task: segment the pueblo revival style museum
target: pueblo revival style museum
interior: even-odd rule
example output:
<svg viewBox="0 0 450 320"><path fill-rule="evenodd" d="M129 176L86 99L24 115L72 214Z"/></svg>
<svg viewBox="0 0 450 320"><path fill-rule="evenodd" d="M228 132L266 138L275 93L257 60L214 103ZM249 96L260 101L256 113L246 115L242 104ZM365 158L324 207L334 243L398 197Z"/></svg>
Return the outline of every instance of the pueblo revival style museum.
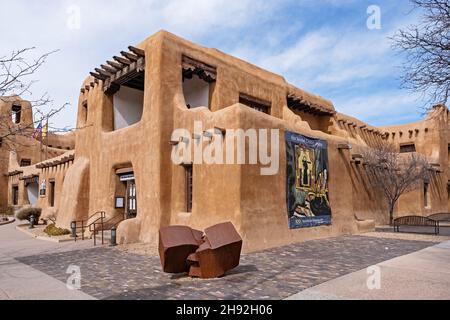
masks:
<svg viewBox="0 0 450 320"><path fill-rule="evenodd" d="M136 46L131 46L92 71L81 87L78 105L77 130L64 135L49 133L43 143L32 138L19 137L27 142L27 148L13 152L0 145L0 206L34 206L42 208L42 218L56 218L57 226L69 229L72 221L96 219L96 212L104 212L111 226L117 226L118 243L157 242L159 228L170 225L185 225L201 230L214 224L231 221L242 236L245 250L250 251L316 238L364 232L389 222L388 208L382 197L371 189L363 155L365 150L387 142L394 144L400 153L416 152L425 156L435 173L419 187L401 197L395 209L395 215L425 215L449 211L449 136L448 111L445 106L436 105L424 120L414 123L385 127L375 127L335 110L332 102L287 83L285 78L213 49L202 47L162 30ZM218 136L226 135L226 129L278 129L277 141L269 141L279 145L279 168L275 174L261 175L262 163L211 164L190 162L174 163L171 158L174 151L187 141L209 145ZM33 122L30 104L17 96L0 99L0 111L2 115L12 114L11 127ZM191 137L173 138L172 134L178 127L194 133ZM201 122L204 131L196 134L194 124Z"/></svg>

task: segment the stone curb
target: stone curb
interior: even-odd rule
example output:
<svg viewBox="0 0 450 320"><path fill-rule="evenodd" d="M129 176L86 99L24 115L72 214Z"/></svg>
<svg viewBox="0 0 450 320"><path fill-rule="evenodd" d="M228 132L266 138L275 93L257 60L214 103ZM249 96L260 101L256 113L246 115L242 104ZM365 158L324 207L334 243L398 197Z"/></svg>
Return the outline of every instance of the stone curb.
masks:
<svg viewBox="0 0 450 320"><path fill-rule="evenodd" d="M38 240L47 241L56 243L60 243L74 241L73 239L57 239L49 237L41 236L37 236L31 232L26 229L20 227L24 225L18 225L17 227L16 225L16 230L18 230L28 235L29 236Z"/></svg>
<svg viewBox="0 0 450 320"><path fill-rule="evenodd" d="M10 224L14 222L15 222L15 218L12 218L12 220L0 222L0 226Z"/></svg>

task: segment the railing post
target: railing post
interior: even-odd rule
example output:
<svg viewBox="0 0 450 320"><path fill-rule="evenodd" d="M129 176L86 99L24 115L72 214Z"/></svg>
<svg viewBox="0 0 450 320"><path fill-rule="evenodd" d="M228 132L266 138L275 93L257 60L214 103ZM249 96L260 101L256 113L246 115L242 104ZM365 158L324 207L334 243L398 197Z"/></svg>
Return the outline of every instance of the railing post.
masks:
<svg viewBox="0 0 450 320"><path fill-rule="evenodd" d="M104 245L104 223L103 219L104 219L102 216L101 221L101 233L102 245Z"/></svg>
<svg viewBox="0 0 450 320"><path fill-rule="evenodd" d="M93 224L94 230L93 229L94 242L94 246L96 246L96 224L95 223Z"/></svg>

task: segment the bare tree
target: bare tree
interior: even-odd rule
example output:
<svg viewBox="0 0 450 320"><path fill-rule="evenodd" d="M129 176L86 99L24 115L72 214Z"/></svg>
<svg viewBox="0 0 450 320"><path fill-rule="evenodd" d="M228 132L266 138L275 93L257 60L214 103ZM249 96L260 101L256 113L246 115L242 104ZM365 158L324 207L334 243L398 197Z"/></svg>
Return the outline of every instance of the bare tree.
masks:
<svg viewBox="0 0 450 320"><path fill-rule="evenodd" d="M26 57L33 52L36 48L27 48L12 52L9 56L0 56L0 99L4 101L11 101L12 97L27 94L31 94L31 87L36 81L30 78L45 63L47 58L56 51L54 51L41 55L36 59L30 59ZM11 122L11 118L15 115L16 111L10 110L6 113L0 114L0 140L3 147L16 152L18 148L27 147L27 139L22 139L19 137L24 137L31 138L35 125L45 119L47 120L59 113L62 109L66 107L67 103L57 108L53 108L47 109L52 102L46 92L45 93L38 98L30 101L29 109L32 109L33 119L30 121L23 121L19 124L15 124ZM23 108L20 112L26 112Z"/></svg>
<svg viewBox="0 0 450 320"><path fill-rule="evenodd" d="M383 194L389 209L389 220L391 225L393 223L394 213L394 207L401 195L417 188L422 181L428 181L431 177L432 172L426 159L422 156L415 153L401 154L397 152L395 146L388 144L384 144L366 151L364 154L364 158L367 164L366 169L370 182L375 190Z"/></svg>
<svg viewBox="0 0 450 320"><path fill-rule="evenodd" d="M420 23L398 31L392 38L395 49L400 51L406 53L406 60L404 64L404 71L402 77L402 86L415 92L420 92L427 97L427 103L437 104L446 104L449 98L450 90L450 0L410 0L416 8L422 9L423 13Z"/></svg>

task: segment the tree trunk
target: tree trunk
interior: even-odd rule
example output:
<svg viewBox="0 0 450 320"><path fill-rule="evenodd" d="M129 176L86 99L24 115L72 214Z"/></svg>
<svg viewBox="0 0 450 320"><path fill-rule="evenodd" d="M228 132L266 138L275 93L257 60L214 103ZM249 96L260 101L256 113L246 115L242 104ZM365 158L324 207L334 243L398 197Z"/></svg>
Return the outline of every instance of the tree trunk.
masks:
<svg viewBox="0 0 450 320"><path fill-rule="evenodd" d="M389 206L389 223L392 227L394 220L394 209L395 203L391 203Z"/></svg>

